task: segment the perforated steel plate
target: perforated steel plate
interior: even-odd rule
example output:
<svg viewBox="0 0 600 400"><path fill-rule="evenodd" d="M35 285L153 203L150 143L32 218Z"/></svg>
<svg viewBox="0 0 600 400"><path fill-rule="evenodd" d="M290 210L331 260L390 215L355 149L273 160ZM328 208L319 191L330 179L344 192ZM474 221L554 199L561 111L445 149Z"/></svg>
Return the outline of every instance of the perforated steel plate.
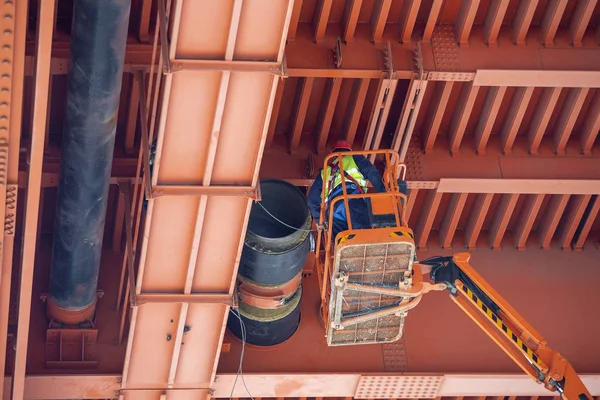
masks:
<svg viewBox="0 0 600 400"><path fill-rule="evenodd" d="M341 312L342 318L359 315L381 309L398 305L402 298L392 296L360 292L348 289L338 292L338 288L332 286L330 301L328 345L333 346L395 342L403 335L404 318L393 314L347 326L342 329L335 329L335 314ZM339 249L336 257L333 274L335 278L341 271L349 275L349 282L374 285L398 286L403 279L404 273L411 270L415 254L415 244L399 241L386 243L368 244L347 244Z"/></svg>
<svg viewBox="0 0 600 400"><path fill-rule="evenodd" d="M356 399L370 399L419 398L419 399L436 397L443 378L442 376L361 376L354 397Z"/></svg>

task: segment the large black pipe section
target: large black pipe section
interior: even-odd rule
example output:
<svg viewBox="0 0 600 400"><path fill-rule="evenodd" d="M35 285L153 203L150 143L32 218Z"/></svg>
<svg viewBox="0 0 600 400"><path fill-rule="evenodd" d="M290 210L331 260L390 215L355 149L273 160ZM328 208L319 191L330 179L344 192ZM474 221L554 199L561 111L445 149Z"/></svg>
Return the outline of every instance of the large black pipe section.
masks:
<svg viewBox="0 0 600 400"><path fill-rule="evenodd" d="M298 188L284 181L276 180L265 180L260 182L262 200L252 205L246 236L239 269L240 274L254 281L265 284L280 284L288 281L297 275L302 269L306 261L309 249L309 235L312 222L305 197Z"/></svg>
<svg viewBox="0 0 600 400"><path fill-rule="evenodd" d="M260 181L262 201L253 204L250 216L239 268L237 288L239 309L231 312L228 321L228 328L234 335L250 344L261 346L271 346L279 344L290 338L296 331L299 325L302 293L301 278L302 270L308 256L310 231L312 223L305 196L294 186L284 181L274 180Z"/></svg>
<svg viewBox="0 0 600 400"><path fill-rule="evenodd" d="M117 121L129 19L131 0L74 0L70 50L70 60L68 73L67 102L62 143L62 155L53 246L51 272L47 309L50 319L68 325L90 320L94 315L97 292L97 286Z"/></svg>

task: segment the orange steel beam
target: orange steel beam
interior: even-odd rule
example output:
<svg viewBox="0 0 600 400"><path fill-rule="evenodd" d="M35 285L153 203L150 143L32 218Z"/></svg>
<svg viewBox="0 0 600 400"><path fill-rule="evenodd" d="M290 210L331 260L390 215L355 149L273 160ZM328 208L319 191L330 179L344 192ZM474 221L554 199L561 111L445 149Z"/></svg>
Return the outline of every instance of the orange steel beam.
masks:
<svg viewBox="0 0 600 400"><path fill-rule="evenodd" d="M364 150L377 150L379 147L387 121L398 81L395 79L382 79L379 84L378 92L376 98L371 114L371 117L368 124L366 137L363 146ZM374 155L369 156L372 162L375 158Z"/></svg>
<svg viewBox="0 0 600 400"><path fill-rule="evenodd" d="M12 387L12 399L24 399L25 377L29 334L35 257L37 242L38 219L40 210L41 178L42 171L47 117L48 112L51 48L53 35L56 6L56 0L40 1L38 8L37 45L36 51L35 84L33 99L32 133L28 163L29 164L23 233L20 285L19 292L18 325L16 337L16 353L15 357Z"/></svg>
<svg viewBox="0 0 600 400"><path fill-rule="evenodd" d="M543 202L545 195L543 194L538 194L536 195L529 196L524 205L524 208L519 223L515 230L515 245L518 250L526 250L526 243Z"/></svg>
<svg viewBox="0 0 600 400"><path fill-rule="evenodd" d="M587 115L583 123L580 136L581 148L581 152L585 155L591 155L592 151L592 147L597 137L600 130L600 90L597 90L587 112Z"/></svg>
<svg viewBox="0 0 600 400"><path fill-rule="evenodd" d="M138 38L141 42L146 43L150 41L150 37L149 33L151 12L153 0L142 0L140 6L139 19L139 23Z"/></svg>
<svg viewBox="0 0 600 400"><path fill-rule="evenodd" d="M441 227L440 230L440 240L444 249L450 249L452 245L452 240L456 231L460 217L462 213L468 194L466 193L456 193L458 194L453 194Z"/></svg>
<svg viewBox="0 0 600 400"><path fill-rule="evenodd" d="M440 180L437 188L438 192L449 193L473 193L516 194L600 194L600 180L596 180L574 179L570 180L552 179L463 179L445 178Z"/></svg>
<svg viewBox="0 0 600 400"><path fill-rule="evenodd" d="M555 88L558 84L560 87L579 88L596 88L600 87L600 72L596 71L580 71L574 70L562 71L548 70L544 71L526 70L503 70L487 69L485 70L478 70L473 81L473 85L488 86L509 86L526 87L530 86L539 87L550 87Z"/></svg>
<svg viewBox="0 0 600 400"><path fill-rule="evenodd" d="M513 43L517 45L522 45L526 43L526 38L534 16L539 0L520 1L512 24L513 26Z"/></svg>
<svg viewBox="0 0 600 400"><path fill-rule="evenodd" d="M356 28L358 21L359 15L363 0L349 0L346 4L344 11L344 17L342 23L342 40L347 42L348 41L353 41Z"/></svg>
<svg viewBox="0 0 600 400"><path fill-rule="evenodd" d="M127 123L125 145L125 149L127 153L133 153L135 149L134 147L135 143L135 136L138 116L139 102L138 77L137 73L131 74L132 78L131 95L130 93L129 102Z"/></svg>
<svg viewBox="0 0 600 400"><path fill-rule="evenodd" d="M315 12L313 18L313 33L314 41L318 42L323 39L325 35L331 9L332 8L333 0L318 0L315 8Z"/></svg>
<svg viewBox="0 0 600 400"><path fill-rule="evenodd" d="M550 0L546 7L544 16L541 25L541 43L547 47L554 47L554 39L561 20L569 0Z"/></svg>
<svg viewBox="0 0 600 400"><path fill-rule="evenodd" d="M432 151L436 138L437 137L444 113L447 107L451 92L455 82L449 81L441 81L436 84L437 88L432 101L434 105L431 109L427 127L425 130L424 143L424 150L427 154Z"/></svg>
<svg viewBox="0 0 600 400"><path fill-rule="evenodd" d="M356 79L353 85L352 91L346 111L346 116L342 130L344 139L351 145L353 145L361 115L362 113L366 97L370 82L370 79Z"/></svg>
<svg viewBox="0 0 600 400"><path fill-rule="evenodd" d="M407 222L409 220L416 201L419 192L419 188L411 188L408 195L406 209L406 218Z"/></svg>
<svg viewBox="0 0 600 400"><path fill-rule="evenodd" d="M480 87L472 85L471 83L465 82L461 91L461 93L452 118L448 135L450 143L450 150L453 155L458 154L463 137L470 117L473 110L473 107Z"/></svg>
<svg viewBox="0 0 600 400"><path fill-rule="evenodd" d="M592 226L593 225L600 210L600 201L598 196L596 196L590 200L594 202L590 209L585 221L581 228L580 232L576 236L574 246L574 251L582 251Z"/></svg>
<svg viewBox="0 0 600 400"><path fill-rule="evenodd" d="M404 2L402 12L399 23L399 42L411 42L412 35L421 3L421 0L410 1Z"/></svg>
<svg viewBox="0 0 600 400"><path fill-rule="evenodd" d="M316 137L316 153L322 153L325 149L329 133L339 94L342 82L342 78L335 78L328 81L324 96L321 103L320 112L318 119Z"/></svg>
<svg viewBox="0 0 600 400"><path fill-rule="evenodd" d="M303 4L303 0L294 0L294 4L290 22L289 26L287 40L293 40L295 39L298 26L300 17L301 9Z"/></svg>
<svg viewBox="0 0 600 400"><path fill-rule="evenodd" d="M118 186L117 195L118 197L117 202L117 206L114 219L112 249L115 252L119 252L121 249L122 240L124 223L125 211L125 195L120 186ZM124 182L123 184L129 184Z"/></svg>
<svg viewBox="0 0 600 400"><path fill-rule="evenodd" d="M248 374L244 374L248 390L254 397L275 398L279 395L285 398L314 397L325 399L355 396L355 392L361 378L360 374ZM437 399L450 397L493 396L501 396L501 400L508 396L546 396L549 392L543 387L524 374L520 375L510 374L498 375L468 374L462 375L444 374L442 382L436 393ZM215 389L214 398L230 398L235 374L219 374ZM599 391L598 375L582 375L582 380L594 397ZM246 388L242 385L236 385L232 396L243 398L247 395ZM302 384L291 386L284 383L291 382L302 382Z"/></svg>
<svg viewBox="0 0 600 400"><path fill-rule="evenodd" d="M490 3L490 7L488 11L484 25L484 37L485 43L489 46L496 46L499 32L505 15L509 4L509 0L499 0Z"/></svg>
<svg viewBox="0 0 600 400"><path fill-rule="evenodd" d="M412 78L407 95L405 99L401 115L395 130L392 142L392 149L399 152L400 162L404 161L409 148L417 119L428 84L426 80L419 79Z"/></svg>
<svg viewBox="0 0 600 400"><path fill-rule="evenodd" d="M480 1L481 0L466 0L461 2L461 4L457 18L455 24L457 39L458 44L463 47L469 47L469 38L471 31L475 18Z"/></svg>
<svg viewBox="0 0 600 400"><path fill-rule="evenodd" d="M274 101L274 103L268 130L266 145L267 148L271 146L276 132L276 127L283 96L285 85L286 79L281 79L278 85L277 90Z"/></svg>
<svg viewBox="0 0 600 400"><path fill-rule="evenodd" d="M152 293L143 293L136 296L136 305L140 306L144 304L153 303L184 303L207 304L224 304L230 306L234 306L234 300L232 295L228 294L209 293L201 294L195 294L191 293L187 294Z"/></svg>
<svg viewBox="0 0 600 400"><path fill-rule="evenodd" d="M589 195L579 195L574 198L570 209L566 216L564 229L561 238L561 248L565 251L570 251L572 241L583 217L586 209L590 201L592 196L588 194Z"/></svg>
<svg viewBox="0 0 600 400"><path fill-rule="evenodd" d="M415 231L416 242L419 249L425 250L431 229L442 197L442 193L434 190L427 194L426 202L423 206L423 210Z"/></svg>
<svg viewBox="0 0 600 400"><path fill-rule="evenodd" d="M426 25L424 31L422 38L423 42L430 42L432 37L433 31L437 23L442 7L444 0L433 0L431 8L428 14Z"/></svg>
<svg viewBox="0 0 600 400"><path fill-rule="evenodd" d="M0 75L9 77L9 80L3 80L2 87L0 91L0 101L4 106L0 115L0 140L2 144L1 150L4 158L3 177L0 198L1 214L4 218L4 224L0 246L0 371L6 371L8 329L10 308L13 262L19 181L19 158L21 139L25 69L25 46L27 30L28 12L28 2L4 2L0 9L4 17L3 26L4 33L0 41L3 50L3 61L0 65ZM0 393L4 391L10 393L10 384L0 380Z"/></svg>
<svg viewBox="0 0 600 400"><path fill-rule="evenodd" d="M507 88L504 86L496 87L490 87L488 91L475 133L475 148L478 154L483 155L486 153L487 142L488 142L495 121Z"/></svg>
<svg viewBox="0 0 600 400"><path fill-rule="evenodd" d="M527 136L530 155L537 155L540 143L547 129L549 122L557 103L562 89L558 87L556 88L544 88L538 101L528 128Z"/></svg>
<svg viewBox="0 0 600 400"><path fill-rule="evenodd" d="M554 150L557 155L565 155L565 148L573 130L576 121L582 108L589 90L588 88L571 88L568 93L562 110L556 125L556 129L554 133Z"/></svg>
<svg viewBox="0 0 600 400"><path fill-rule="evenodd" d="M505 155L510 155L512 150L513 145L517 135L535 87L521 87L515 89L509 110L502 128L501 135L502 150Z"/></svg>
<svg viewBox="0 0 600 400"><path fill-rule="evenodd" d="M243 373L250 391L255 399L271 397L281 399L314 397L327 400L337 397L352 398L359 381L363 375L350 373L338 374L325 373L321 374L267 374ZM58 400L67 398L76 399L101 399L119 397L121 375L61 375L27 375L25 398L32 400ZM501 400L508 396L517 395L528 397L528 400L535 400L539 396L545 396L549 393L545 388L537 384L524 374L442 374L442 383L437 392L437 399L453 397L479 396L485 392L489 397L498 396ZM222 373L216 375L214 398L230 398L235 374ZM581 378L594 397L600 392L598 383L600 376L596 374L582 374ZM248 395L243 385L236 385L232 398L243 398ZM302 382L302 386L295 388L280 385L288 381ZM5 377L3 381L10 386L11 377ZM9 399L5 391L3 399ZM285 397L277 397L281 393Z"/></svg>
<svg viewBox="0 0 600 400"><path fill-rule="evenodd" d="M487 193L485 194L478 194L474 204L472 213L465 229L465 243L467 248L472 249L476 249L476 244L488 211L493 197L493 193Z"/></svg>
<svg viewBox="0 0 600 400"><path fill-rule="evenodd" d="M493 249L498 250L501 248L501 243L507 228L520 194L509 194L502 196L499 204L497 213L490 228L490 244Z"/></svg>
<svg viewBox="0 0 600 400"><path fill-rule="evenodd" d="M306 78L302 78L299 84L296 95L296 100L294 103L294 109L295 109L292 127L289 135L288 148L289 152L295 152L298 147L304 124L314 81L313 77L308 77Z"/></svg>
<svg viewBox="0 0 600 400"><path fill-rule="evenodd" d="M237 186L233 185L229 186L213 185L210 186L206 184L202 186L192 185L154 185L152 189L152 198L157 198L163 196L209 196L228 197L232 196L237 197L246 197L255 200L259 200L260 196L257 188L246 186Z"/></svg>
<svg viewBox="0 0 600 400"><path fill-rule="evenodd" d="M550 203L549 203L541 224L540 225L538 234L540 238L541 246L544 249L550 249L551 245L551 241L553 237L559 222L570 198L570 194L562 194L553 196L552 197Z"/></svg>
<svg viewBox="0 0 600 400"><path fill-rule="evenodd" d="M155 165L152 177L152 186L179 185L190 187L201 183L206 187L238 185L257 187L259 170L279 79L269 72L213 71L191 70L167 75L164 87ZM135 289L138 296L147 293L175 293L183 296L222 293L233 294L236 272L252 200L242 196L214 197L203 194L195 196L165 196L149 200ZM213 383L229 308L222 304L168 302L145 304L132 310L123 377L123 395L126 400L147 389L157 396L165 392L167 398L175 396L182 387L197 396L207 396ZM170 59L185 57L198 59L215 58L215 54L226 61L240 56L280 63L293 5L290 1L252 2L216 3L209 1L184 1L175 3ZM185 346L181 345L185 331ZM217 35L224 40L215 42ZM233 159L236 167L231 169Z"/></svg>
<svg viewBox="0 0 600 400"><path fill-rule="evenodd" d="M585 0L577 2L569 23L570 41L571 45L578 47L582 47L582 40L591 18L595 7L597 3L597 0Z"/></svg>
<svg viewBox="0 0 600 400"><path fill-rule="evenodd" d="M370 23L372 32L371 35L371 42L379 42L382 40L383 34L389 13L392 2L392 0L376 0L371 19Z"/></svg>

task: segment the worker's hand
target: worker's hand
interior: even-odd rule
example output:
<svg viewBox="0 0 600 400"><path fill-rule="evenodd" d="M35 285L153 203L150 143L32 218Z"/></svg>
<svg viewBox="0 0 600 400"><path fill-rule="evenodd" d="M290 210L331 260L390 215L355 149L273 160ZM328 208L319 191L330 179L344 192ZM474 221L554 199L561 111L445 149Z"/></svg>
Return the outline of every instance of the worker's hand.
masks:
<svg viewBox="0 0 600 400"><path fill-rule="evenodd" d="M317 230L320 231L325 231L327 229L325 224L322 224L316 223Z"/></svg>

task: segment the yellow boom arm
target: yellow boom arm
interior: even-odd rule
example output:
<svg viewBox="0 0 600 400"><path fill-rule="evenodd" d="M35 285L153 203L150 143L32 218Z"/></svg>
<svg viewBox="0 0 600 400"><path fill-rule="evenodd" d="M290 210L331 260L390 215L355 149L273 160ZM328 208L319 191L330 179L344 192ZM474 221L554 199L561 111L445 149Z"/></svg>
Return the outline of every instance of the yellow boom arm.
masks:
<svg viewBox="0 0 600 400"><path fill-rule="evenodd" d="M435 257L421 262L422 273L431 267L431 279L437 284L445 284L450 292L452 300L522 369L537 382L543 384L549 391L559 391L563 400L593 400L591 395L569 362L556 351L550 348L544 338L481 277L469 263L470 253L459 253L451 257Z"/></svg>

